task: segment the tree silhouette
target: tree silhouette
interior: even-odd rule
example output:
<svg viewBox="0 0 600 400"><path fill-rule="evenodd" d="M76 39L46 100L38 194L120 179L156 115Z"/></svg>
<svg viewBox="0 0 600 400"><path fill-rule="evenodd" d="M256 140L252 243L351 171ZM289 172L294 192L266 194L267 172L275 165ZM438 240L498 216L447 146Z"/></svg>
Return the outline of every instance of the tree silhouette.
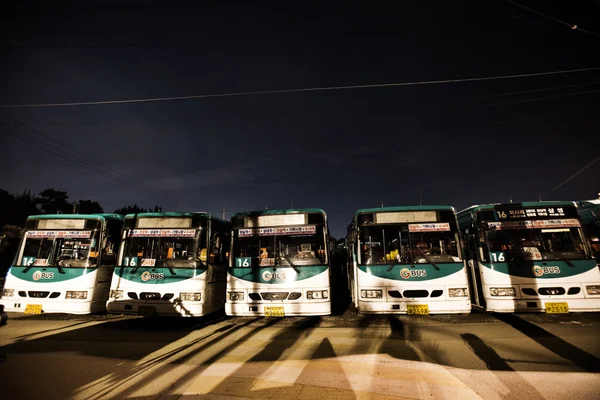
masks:
<svg viewBox="0 0 600 400"><path fill-rule="evenodd" d="M77 208L77 213L82 214L90 214L103 213L103 209L98 202L90 200L79 200Z"/></svg>
<svg viewBox="0 0 600 400"><path fill-rule="evenodd" d="M48 188L39 193L38 197L34 197L34 203L39 204L41 209L44 213L53 214L59 214L72 213L73 209L73 205L68 203L68 198L67 192L56 190L57 189Z"/></svg>

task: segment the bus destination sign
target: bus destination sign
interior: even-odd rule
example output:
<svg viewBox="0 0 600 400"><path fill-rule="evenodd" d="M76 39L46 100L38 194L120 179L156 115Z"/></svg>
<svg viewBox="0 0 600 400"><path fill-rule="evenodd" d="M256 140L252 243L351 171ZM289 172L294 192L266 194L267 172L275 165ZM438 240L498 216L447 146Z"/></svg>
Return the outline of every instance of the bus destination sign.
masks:
<svg viewBox="0 0 600 400"><path fill-rule="evenodd" d="M483 212L482 220L503 221L511 221L555 218L577 218L578 216L576 208L571 206L558 206L556 207L495 207L493 211L491 210Z"/></svg>

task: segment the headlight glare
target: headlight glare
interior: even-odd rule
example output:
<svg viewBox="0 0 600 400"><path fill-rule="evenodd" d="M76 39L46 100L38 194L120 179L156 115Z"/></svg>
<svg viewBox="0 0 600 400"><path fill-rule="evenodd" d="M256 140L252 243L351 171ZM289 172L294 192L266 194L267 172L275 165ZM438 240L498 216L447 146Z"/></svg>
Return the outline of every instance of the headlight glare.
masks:
<svg viewBox="0 0 600 400"><path fill-rule="evenodd" d="M516 293L515 289L512 287L502 287L498 288L490 288L490 294L493 296L502 296L513 297L517 294Z"/></svg>
<svg viewBox="0 0 600 400"><path fill-rule="evenodd" d="M449 297L468 297L468 293L467 288L449 288L448 291Z"/></svg>
<svg viewBox="0 0 600 400"><path fill-rule="evenodd" d="M66 294L66 299L87 299L88 292L86 291L67 291Z"/></svg>
<svg viewBox="0 0 600 400"><path fill-rule="evenodd" d="M230 291L232 292L228 292L228 300L235 301L243 301L244 299L244 292L236 291Z"/></svg>
<svg viewBox="0 0 600 400"><path fill-rule="evenodd" d="M180 293L180 300L185 301L200 301L201 299L201 293L183 292L184 293Z"/></svg>
<svg viewBox="0 0 600 400"><path fill-rule="evenodd" d="M363 298L378 298L376 299L382 298L382 290L362 290L360 291L362 299Z"/></svg>
<svg viewBox="0 0 600 400"><path fill-rule="evenodd" d="M586 290L588 295L596 295L600 294L600 285L589 285L591 286L586 286Z"/></svg>

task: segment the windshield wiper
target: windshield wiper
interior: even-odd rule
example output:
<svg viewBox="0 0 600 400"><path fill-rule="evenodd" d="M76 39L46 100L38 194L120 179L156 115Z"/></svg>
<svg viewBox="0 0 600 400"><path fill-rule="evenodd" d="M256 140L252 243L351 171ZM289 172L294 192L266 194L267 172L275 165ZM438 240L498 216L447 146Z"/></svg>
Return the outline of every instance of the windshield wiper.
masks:
<svg viewBox="0 0 600 400"><path fill-rule="evenodd" d="M387 272L391 272L394 267L400 262L401 262L401 259L400 254L397 254L392 261L392 262L389 266L387 270Z"/></svg>
<svg viewBox="0 0 600 400"><path fill-rule="evenodd" d="M575 268L575 265L569 260L560 256L555 252L551 250L545 250L548 252L552 255L557 259L562 261L566 263L569 267L574 268Z"/></svg>
<svg viewBox="0 0 600 400"><path fill-rule="evenodd" d="M295 272L299 273L301 272L293 263L290 259L285 253L281 251L281 242L279 242L279 247L278 251L281 258L282 256L290 265L294 270Z"/></svg>
<svg viewBox="0 0 600 400"><path fill-rule="evenodd" d="M439 271L440 269L425 253L421 248L417 246L416 248L418 249L423 257L424 258L425 258L427 262L431 264L435 269Z"/></svg>

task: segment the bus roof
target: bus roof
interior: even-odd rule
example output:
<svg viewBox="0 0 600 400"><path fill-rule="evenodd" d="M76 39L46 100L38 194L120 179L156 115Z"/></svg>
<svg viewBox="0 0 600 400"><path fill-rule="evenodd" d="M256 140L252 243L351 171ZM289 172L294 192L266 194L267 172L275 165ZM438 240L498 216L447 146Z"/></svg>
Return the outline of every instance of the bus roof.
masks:
<svg viewBox="0 0 600 400"><path fill-rule="evenodd" d="M358 215L364 213L389 212L400 211L450 211L455 212L454 207L445 205L428 205L424 206L402 206L384 207L370 208L360 209L355 213Z"/></svg>
<svg viewBox="0 0 600 400"><path fill-rule="evenodd" d="M110 220L108 219L117 220L124 220L123 216L119 214L107 213L100 214L53 214L33 215L29 216L27 220L42 219L91 219Z"/></svg>
<svg viewBox="0 0 600 400"><path fill-rule="evenodd" d="M317 213L321 214L326 215L325 210L318 208L300 208L296 209L282 209L262 210L243 212L234 214L231 218L240 217L252 216L269 215L294 214L311 213Z"/></svg>
<svg viewBox="0 0 600 400"><path fill-rule="evenodd" d="M477 212L483 210L489 210L499 206L503 206L510 207L510 206L517 207L519 206L524 207L534 207L538 206L543 207L572 206L576 206L575 202L571 201L543 201L541 202L532 202L510 203L495 203L480 205L474 205L464 209L458 212L459 216L463 215L467 213L472 213Z"/></svg>
<svg viewBox="0 0 600 400"><path fill-rule="evenodd" d="M578 201L579 209L578 209L581 220L584 225L596 223L600 222L600 199L593 200Z"/></svg>
<svg viewBox="0 0 600 400"><path fill-rule="evenodd" d="M578 201L577 203L580 207L584 207L594 209L596 209L600 207L600 199L595 199L591 200L586 200Z"/></svg>
<svg viewBox="0 0 600 400"><path fill-rule="evenodd" d="M143 213L127 214L125 219L144 218L159 218L163 217L180 218L205 217L211 219L218 220L223 222L227 222L206 212L152 212L148 213Z"/></svg>

